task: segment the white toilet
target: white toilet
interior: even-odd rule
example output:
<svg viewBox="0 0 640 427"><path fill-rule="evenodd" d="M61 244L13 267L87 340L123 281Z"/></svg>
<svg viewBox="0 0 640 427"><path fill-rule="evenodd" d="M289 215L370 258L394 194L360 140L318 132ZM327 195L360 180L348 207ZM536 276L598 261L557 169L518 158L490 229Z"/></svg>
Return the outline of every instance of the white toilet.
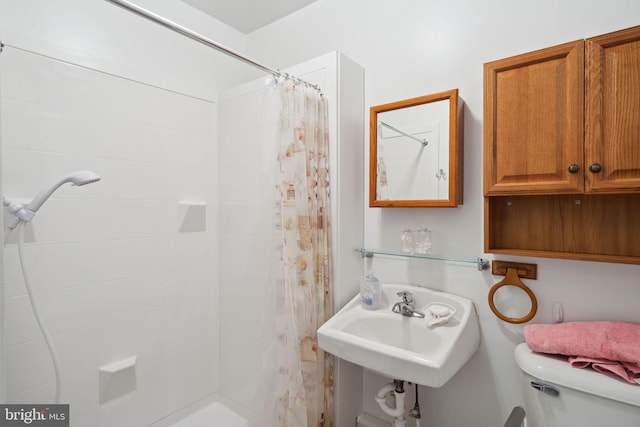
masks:
<svg viewBox="0 0 640 427"><path fill-rule="evenodd" d="M526 421L524 427L640 427L640 385L633 385L590 369L580 369L571 367L565 357L546 355L532 352L526 344L522 343L517 346L514 353L516 362L522 370L525 378L524 387Z"/></svg>

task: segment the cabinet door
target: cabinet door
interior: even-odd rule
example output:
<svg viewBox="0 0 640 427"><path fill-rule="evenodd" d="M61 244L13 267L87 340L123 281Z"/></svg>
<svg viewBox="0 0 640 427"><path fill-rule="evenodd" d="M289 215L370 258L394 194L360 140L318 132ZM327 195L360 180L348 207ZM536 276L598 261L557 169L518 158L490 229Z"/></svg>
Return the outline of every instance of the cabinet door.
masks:
<svg viewBox="0 0 640 427"><path fill-rule="evenodd" d="M586 121L585 126L586 148L586 191L594 193L601 192L640 192L640 26L592 38L587 40L586 55Z"/></svg>
<svg viewBox="0 0 640 427"><path fill-rule="evenodd" d="M584 41L581 40L484 64L484 195L580 193L584 191L583 163L584 159Z"/></svg>

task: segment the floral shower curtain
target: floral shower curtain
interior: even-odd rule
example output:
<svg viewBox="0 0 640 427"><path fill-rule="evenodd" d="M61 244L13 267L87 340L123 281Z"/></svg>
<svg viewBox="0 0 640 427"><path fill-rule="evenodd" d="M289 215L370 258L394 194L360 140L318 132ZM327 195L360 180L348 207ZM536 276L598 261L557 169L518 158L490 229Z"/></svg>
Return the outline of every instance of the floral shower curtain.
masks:
<svg viewBox="0 0 640 427"><path fill-rule="evenodd" d="M316 330L332 313L330 215L329 196L329 140L326 98L315 89L288 80L277 85L279 120L276 136L277 161L275 165L275 214L273 228L275 232L275 260L271 276L272 318L264 321L276 323L264 326L272 331L266 334L269 347L265 355L265 374L256 399L261 403L253 406L250 421L251 426L288 427L333 427L333 357L318 348Z"/></svg>

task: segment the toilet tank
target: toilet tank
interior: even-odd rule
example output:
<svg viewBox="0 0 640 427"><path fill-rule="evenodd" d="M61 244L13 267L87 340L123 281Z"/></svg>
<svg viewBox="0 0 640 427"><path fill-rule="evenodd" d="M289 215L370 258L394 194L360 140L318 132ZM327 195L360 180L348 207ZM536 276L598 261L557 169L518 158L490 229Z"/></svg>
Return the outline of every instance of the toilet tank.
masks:
<svg viewBox="0 0 640 427"><path fill-rule="evenodd" d="M524 391L526 419L525 427L640 427L640 385L634 385L592 370L571 367L566 357L540 354L531 351L525 342L516 347L514 355L517 363L524 373Z"/></svg>

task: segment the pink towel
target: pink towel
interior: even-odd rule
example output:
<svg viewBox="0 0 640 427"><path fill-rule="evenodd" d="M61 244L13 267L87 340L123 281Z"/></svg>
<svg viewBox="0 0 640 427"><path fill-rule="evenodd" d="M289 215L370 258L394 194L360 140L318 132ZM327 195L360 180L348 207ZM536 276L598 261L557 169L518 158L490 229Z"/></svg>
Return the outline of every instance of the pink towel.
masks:
<svg viewBox="0 0 640 427"><path fill-rule="evenodd" d="M577 356L568 357L571 366L578 368L586 368L590 366L597 371L603 373L617 376L633 384L640 384L640 366L627 362L616 362L605 359L589 358Z"/></svg>
<svg viewBox="0 0 640 427"><path fill-rule="evenodd" d="M571 322L549 325L541 324L525 326L524 331L525 339L530 349L537 352L572 356L569 361L574 367L586 367L590 365L599 372L614 374L631 383L640 384L640 324L608 321L594 321L592 322Z"/></svg>

